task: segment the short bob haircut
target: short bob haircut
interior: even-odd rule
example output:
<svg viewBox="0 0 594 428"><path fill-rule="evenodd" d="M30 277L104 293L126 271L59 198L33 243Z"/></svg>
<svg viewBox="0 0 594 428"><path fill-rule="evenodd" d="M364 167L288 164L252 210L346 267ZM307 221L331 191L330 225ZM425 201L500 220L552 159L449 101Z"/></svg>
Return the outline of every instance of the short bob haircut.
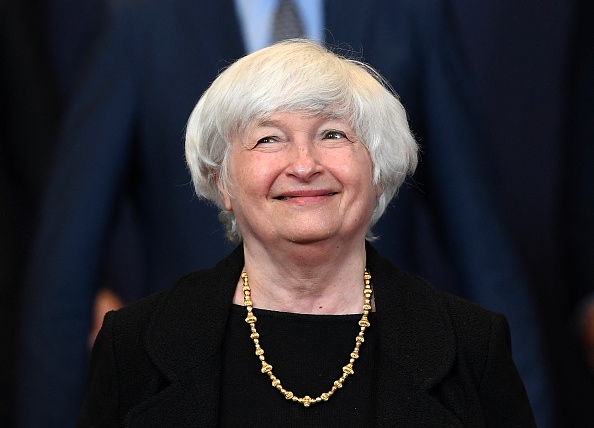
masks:
<svg viewBox="0 0 594 428"><path fill-rule="evenodd" d="M358 61L344 58L313 42L301 39L293 39L270 46L243 57L224 70L204 93L191 113L186 130L185 154L197 196L215 203L221 210L219 218L226 228L227 237L236 243L242 240L233 211L227 211L222 202L217 185L219 179L223 189L229 189L233 178L228 175L228 161L232 138L243 133L249 124L278 112L297 112L309 115L325 114L345 120L355 131L358 137L369 150L373 166L373 180L382 190L375 207L366 236L367 241L375 239L371 229L381 216L407 176L415 171L417 160L417 144L409 128L405 110L388 83L370 66Z"/></svg>

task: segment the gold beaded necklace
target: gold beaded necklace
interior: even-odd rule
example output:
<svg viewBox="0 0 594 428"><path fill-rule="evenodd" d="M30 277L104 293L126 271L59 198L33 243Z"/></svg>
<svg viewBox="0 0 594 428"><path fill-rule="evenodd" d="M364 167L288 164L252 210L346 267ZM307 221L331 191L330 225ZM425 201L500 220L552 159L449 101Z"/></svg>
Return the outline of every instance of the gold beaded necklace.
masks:
<svg viewBox="0 0 594 428"><path fill-rule="evenodd" d="M314 399L307 395L301 398L294 395L292 391L284 389L280 381L272 372L272 366L265 361L264 352L263 348L259 345L259 333L257 332L255 324L257 320L253 313L253 305L251 299L251 290L249 285L247 272L243 271L241 275L243 281L244 305L247 309L247 316L245 320L251 327L251 334L250 336L254 343L256 351L255 352L262 364L261 372L268 375L274 387L289 400L303 404L303 406L308 407L312 404L318 403L322 401L327 401L335 393L337 389L342 388L344 382L348 376L354 374L353 367L355 360L359 358L359 350L361 345L364 341L364 333L366 328L370 326L368 318L369 313L372 309L371 302L372 291L370 283L371 277L366 268L364 274L364 282L365 286L364 291L365 301L363 307L363 314L361 319L358 323L360 327L360 331L356 337L355 349L351 352L349 363L342 368L343 373L341 377L335 381L331 389L327 392Z"/></svg>

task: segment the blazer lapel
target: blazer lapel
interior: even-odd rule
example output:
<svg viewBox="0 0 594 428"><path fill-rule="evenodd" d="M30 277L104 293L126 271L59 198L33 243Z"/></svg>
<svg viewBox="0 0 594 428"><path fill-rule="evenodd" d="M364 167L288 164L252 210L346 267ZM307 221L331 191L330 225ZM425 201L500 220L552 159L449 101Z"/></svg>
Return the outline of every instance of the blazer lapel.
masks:
<svg viewBox="0 0 594 428"><path fill-rule="evenodd" d="M430 390L438 384L451 370L456 354L454 333L449 319L439 305L439 293L419 278L399 270L386 260L380 257L374 249L368 245L368 268L372 276L376 306L380 341L378 366L377 403L376 413L378 426L435 426L437 420L440 427L462 427L461 421L430 394Z"/></svg>
<svg viewBox="0 0 594 428"><path fill-rule="evenodd" d="M163 390L132 410L126 420L128 427L142 427L162 425L183 427L190 426L213 426L217 425L221 368L221 349L233 294L244 263L242 246L239 246L234 252L211 270L203 271L199 276L192 274L181 279L170 295L156 311L149 327L146 341L149 354L154 364L163 374L169 383Z"/></svg>

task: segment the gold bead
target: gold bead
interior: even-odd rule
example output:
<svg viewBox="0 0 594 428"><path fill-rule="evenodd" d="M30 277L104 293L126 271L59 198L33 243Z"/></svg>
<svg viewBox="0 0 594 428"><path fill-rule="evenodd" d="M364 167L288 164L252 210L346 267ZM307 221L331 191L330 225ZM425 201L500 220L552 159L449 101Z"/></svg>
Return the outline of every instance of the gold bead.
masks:
<svg viewBox="0 0 594 428"><path fill-rule="evenodd" d="M262 373L267 373L271 371L272 370L272 366L264 361L262 361L262 370L261 368Z"/></svg>
<svg viewBox="0 0 594 428"><path fill-rule="evenodd" d="M286 391L284 394L286 399L288 400L292 398L294 396L293 392L289 391Z"/></svg>
<svg viewBox="0 0 594 428"><path fill-rule="evenodd" d="M303 400L303 404L305 407L309 407L311 403L311 399L312 400L310 396L306 395L302 400Z"/></svg>
<svg viewBox="0 0 594 428"><path fill-rule="evenodd" d="M251 323L255 323L257 320L257 319L252 313L252 315L248 315L245 320L247 324Z"/></svg>
<svg viewBox="0 0 594 428"><path fill-rule="evenodd" d="M251 339L255 339L259 338L259 333L255 332L253 332L250 336Z"/></svg>
<svg viewBox="0 0 594 428"><path fill-rule="evenodd" d="M359 358L359 355L357 350L355 350L350 354L351 358L355 359Z"/></svg>
<svg viewBox="0 0 594 428"><path fill-rule="evenodd" d="M321 394L321 396L322 400L327 401L328 401L329 397L329 393L325 393Z"/></svg>

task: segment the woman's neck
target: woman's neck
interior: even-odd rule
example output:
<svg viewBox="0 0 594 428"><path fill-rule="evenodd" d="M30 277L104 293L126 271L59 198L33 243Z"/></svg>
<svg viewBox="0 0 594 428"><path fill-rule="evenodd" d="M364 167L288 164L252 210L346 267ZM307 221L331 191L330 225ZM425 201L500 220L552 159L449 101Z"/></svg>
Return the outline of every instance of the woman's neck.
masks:
<svg viewBox="0 0 594 428"><path fill-rule="evenodd" d="M276 245L272 250L254 242L244 243L245 261L245 269L248 275L254 307L264 309L288 312L315 314L342 314L361 313L364 299L363 295L365 260L365 245L363 239L358 245L329 243L301 244L291 244L281 249ZM243 281L238 281L233 303L243 304Z"/></svg>

